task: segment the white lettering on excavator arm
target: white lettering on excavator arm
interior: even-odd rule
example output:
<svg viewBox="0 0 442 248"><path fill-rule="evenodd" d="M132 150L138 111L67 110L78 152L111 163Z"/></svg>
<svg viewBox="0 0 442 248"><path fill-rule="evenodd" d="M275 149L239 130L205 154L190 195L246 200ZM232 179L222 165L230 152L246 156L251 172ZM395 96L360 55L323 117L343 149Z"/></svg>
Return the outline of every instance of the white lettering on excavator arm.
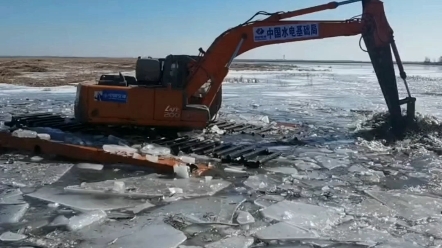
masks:
<svg viewBox="0 0 442 248"><path fill-rule="evenodd" d="M169 105L165 108L164 113L164 118L179 118L180 116L180 109L177 107L172 107Z"/></svg>

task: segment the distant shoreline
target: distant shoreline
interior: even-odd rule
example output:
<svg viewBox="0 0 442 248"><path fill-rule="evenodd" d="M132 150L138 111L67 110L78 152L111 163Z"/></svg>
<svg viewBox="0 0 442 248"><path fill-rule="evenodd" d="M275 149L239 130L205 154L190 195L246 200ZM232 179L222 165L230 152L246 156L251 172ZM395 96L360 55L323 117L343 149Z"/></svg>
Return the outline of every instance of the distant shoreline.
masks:
<svg viewBox="0 0 442 248"><path fill-rule="evenodd" d="M258 62L263 63L306 63L327 64L371 64L371 61L343 60L292 60L270 59L235 59L234 62L245 63L254 63ZM136 59L136 57L86 57L64 56L0 56L0 59ZM416 65L441 66L442 64L438 63L417 62L409 61L403 61L403 64Z"/></svg>

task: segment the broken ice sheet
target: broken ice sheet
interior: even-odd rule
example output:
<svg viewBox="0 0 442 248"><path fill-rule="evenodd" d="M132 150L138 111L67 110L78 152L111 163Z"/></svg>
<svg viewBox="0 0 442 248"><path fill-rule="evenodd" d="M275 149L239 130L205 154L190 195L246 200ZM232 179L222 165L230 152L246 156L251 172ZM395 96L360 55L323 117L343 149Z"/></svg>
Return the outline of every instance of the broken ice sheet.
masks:
<svg viewBox="0 0 442 248"><path fill-rule="evenodd" d="M152 223L144 218L138 218L131 221L120 221L98 226L91 229L87 228L79 230L79 235L83 242L75 247L84 248L100 248L105 247L114 248L118 248L122 247L127 248L149 247L162 248L176 247L186 240L187 238L184 233L164 223Z"/></svg>
<svg viewBox="0 0 442 248"><path fill-rule="evenodd" d="M159 156L164 156L172 154L170 148L162 146L155 144L145 144L140 150L141 153L146 154L154 155Z"/></svg>
<svg viewBox="0 0 442 248"><path fill-rule="evenodd" d="M270 240L292 241L297 240L317 238L320 237L316 233L305 229L300 228L285 222L280 222L260 230L254 234L261 240L267 241Z"/></svg>
<svg viewBox="0 0 442 248"><path fill-rule="evenodd" d="M309 170L322 169L320 168L322 167L317 164L316 163L302 160L295 160L294 162L296 167L300 170Z"/></svg>
<svg viewBox="0 0 442 248"><path fill-rule="evenodd" d="M284 197L280 195L261 195L263 196L259 196L254 202L254 204L260 207L268 207L276 203L284 200Z"/></svg>
<svg viewBox="0 0 442 248"><path fill-rule="evenodd" d="M74 231L72 230L77 230L85 227L100 221L107 217L107 213L102 210L96 210L92 211L87 211L87 212L76 215L70 218L68 223L67 226L69 230Z"/></svg>
<svg viewBox="0 0 442 248"><path fill-rule="evenodd" d="M29 207L29 203L14 203L10 204L6 203L0 203L0 224L11 223L16 223L20 221L27 211Z"/></svg>
<svg viewBox="0 0 442 248"><path fill-rule="evenodd" d="M345 209L347 214L358 216L382 217L393 216L395 216L396 212L392 209L378 201L374 199L370 198L365 198L363 201L358 204L346 203L342 204Z"/></svg>
<svg viewBox="0 0 442 248"><path fill-rule="evenodd" d="M146 176L134 177L119 179L118 181L124 182L127 190L123 193L109 191L113 188L115 180L109 180L98 182L66 187L65 190L69 192L73 192L95 194L109 194L133 196L147 197L170 196L170 188L181 188L183 191L182 195L178 193L174 195L184 197L184 198L211 195L229 186L230 182L225 181L221 179L213 179L209 181L205 181L204 179L196 178L183 179L165 178L161 175L157 174L151 174Z"/></svg>
<svg viewBox="0 0 442 248"><path fill-rule="evenodd" d="M247 248L251 246L254 242L254 239L250 237L238 236L234 236L228 238L222 239L218 241L205 245L204 248Z"/></svg>
<svg viewBox="0 0 442 248"><path fill-rule="evenodd" d="M281 184L283 182L280 180L275 179L270 176L270 175L259 174L257 175L249 176L243 183L245 184L244 185L252 189L257 190L264 190L276 187L276 186Z"/></svg>
<svg viewBox="0 0 442 248"><path fill-rule="evenodd" d="M238 215L236 219L236 220L240 225L251 224L249 223L254 223L255 221L254 217L248 212L246 211L238 211Z"/></svg>
<svg viewBox="0 0 442 248"><path fill-rule="evenodd" d="M300 202L284 200L266 208L261 210L264 217L279 221L283 221L300 228L308 230L312 229L317 231L324 230L340 223L345 214L343 211L334 208L321 206Z"/></svg>
<svg viewBox="0 0 442 248"><path fill-rule="evenodd" d="M442 221L441 219L437 219L433 221L432 222L414 226L411 229L419 233L425 233L430 236L432 236L439 239L442 239Z"/></svg>
<svg viewBox="0 0 442 248"><path fill-rule="evenodd" d="M103 169L104 166L102 164L86 163L79 163L78 165L77 163L77 168L81 169L92 170L98 170L98 171Z"/></svg>
<svg viewBox="0 0 442 248"><path fill-rule="evenodd" d="M5 188L1 189L0 190L1 191L0 196L0 204L3 203L24 203L22 195L22 191L18 188L8 188L6 185Z"/></svg>
<svg viewBox="0 0 442 248"><path fill-rule="evenodd" d="M19 241L24 239L28 237L26 236L21 234L10 232L5 232L0 235L0 241L7 242Z"/></svg>
<svg viewBox="0 0 442 248"><path fill-rule="evenodd" d="M2 184L26 186L30 187L34 186L38 186L47 184L51 184L57 181L66 173L72 168L72 164L44 163L45 164L37 163L28 163L16 161L12 164L1 164L0 167L1 172L0 175L0 180Z"/></svg>
<svg viewBox="0 0 442 248"><path fill-rule="evenodd" d="M422 247L412 245L410 246L410 242L396 237L391 235L388 231L384 230L379 230L372 226L368 226L364 223L362 225L354 221L350 221L352 222L345 223L327 231L327 235L334 240L338 241L359 243L360 244L364 244L367 246L373 247L374 245L381 244L386 245L385 247Z"/></svg>
<svg viewBox="0 0 442 248"><path fill-rule="evenodd" d="M339 167L346 167L348 166L350 162L349 160L345 158L343 159L333 158L325 156L315 156L315 160L319 162L324 167L330 170L332 170Z"/></svg>
<svg viewBox="0 0 442 248"><path fill-rule="evenodd" d="M94 248L109 247L123 247L128 248L137 247L176 247L186 240L186 236L180 231L168 225L163 223L163 220L176 217L183 217L193 223L232 223L233 215L240 205L246 200L241 196L216 197L213 196L189 200L191 199L174 202L151 211L146 215L139 216L132 220L127 220L108 222L104 225L99 225L92 228L85 228L78 231L78 238L85 241L76 247ZM113 244L107 245L113 241Z"/></svg>
<svg viewBox="0 0 442 248"><path fill-rule="evenodd" d="M172 203L162 207L150 211L148 216L153 217L163 217L167 215L178 215L193 223L227 223L231 224L234 214L237 209L245 200L244 196L236 195L238 196L216 197L213 196L201 198L184 200Z"/></svg>
<svg viewBox="0 0 442 248"><path fill-rule="evenodd" d="M439 217L442 209L442 199L437 198L428 196L420 195L416 195L399 191L392 191L388 192L384 191L367 191L365 192L375 199L381 202L385 205L394 210L401 216L407 219L416 221L430 217Z"/></svg>
<svg viewBox="0 0 442 248"><path fill-rule="evenodd" d="M36 191L27 195L27 196L41 200L49 202L53 202L73 209L81 211L102 210L112 210L133 207L143 203L141 201L133 199L129 199L120 197L98 197L89 195L81 194L72 194L64 192L62 189L58 189L49 187L44 187Z"/></svg>
<svg viewBox="0 0 442 248"><path fill-rule="evenodd" d="M107 145L103 145L102 148L105 152L108 152L114 154L124 154L131 155L135 153L138 153L138 150L134 148L127 146L118 145L106 144Z"/></svg>
<svg viewBox="0 0 442 248"><path fill-rule="evenodd" d="M290 167L267 167L269 168L264 168L268 171L276 173L289 174L298 174L298 170L296 168Z"/></svg>

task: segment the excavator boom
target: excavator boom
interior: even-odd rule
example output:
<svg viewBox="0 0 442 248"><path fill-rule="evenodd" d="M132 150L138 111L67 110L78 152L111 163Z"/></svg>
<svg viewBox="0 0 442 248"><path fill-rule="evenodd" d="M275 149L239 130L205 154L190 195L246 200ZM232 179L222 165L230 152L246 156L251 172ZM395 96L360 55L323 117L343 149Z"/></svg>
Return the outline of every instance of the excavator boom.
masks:
<svg viewBox="0 0 442 248"><path fill-rule="evenodd" d="M414 112L415 98L411 97L406 81L406 76L393 37L393 31L390 26L385 15L383 4L380 0L348 0L340 2L335 2L299 10L273 13L259 12L255 15L262 14L268 15L267 19L255 21L248 21L226 31L218 36L206 52L200 49L200 58L190 66L190 72L186 84L185 97L189 98L195 95L203 85L209 84L210 88L202 97L202 105L210 106L224 79L234 58L252 49L268 45L345 36L353 36L361 34L385 99L390 114L392 126L397 133L401 133L404 126L405 121L401 113L401 105L407 103L407 115L410 119L414 119ZM348 4L361 1L363 12L360 18L355 18L339 21L317 21L313 20L303 21L281 20L320 11L337 8L342 5ZM401 77L404 81L408 94L407 98L400 101L399 97L391 49L399 68Z"/></svg>

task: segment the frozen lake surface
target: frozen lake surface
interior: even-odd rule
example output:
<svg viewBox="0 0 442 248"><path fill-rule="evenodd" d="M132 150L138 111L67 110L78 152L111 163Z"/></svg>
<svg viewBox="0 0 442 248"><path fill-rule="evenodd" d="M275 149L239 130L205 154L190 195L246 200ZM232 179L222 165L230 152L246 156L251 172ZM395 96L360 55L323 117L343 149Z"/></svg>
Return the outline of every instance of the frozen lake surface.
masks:
<svg viewBox="0 0 442 248"><path fill-rule="evenodd" d="M283 71L230 71L223 88L222 117L246 122L263 121L304 124L302 138L306 145L282 145L271 148L283 152L283 156L259 170L230 169L213 178L181 179L167 178L131 167L84 164L77 165L42 157L33 157L17 154L3 154L0 175L2 179L0 201L0 245L55 247L328 247L442 247L442 171L440 126L436 119L442 119L442 87L438 86L442 79L442 67L409 65L405 66L412 95L417 98L417 112L431 117L419 116L420 124L428 131L388 146L383 140L366 140L355 135L374 114L386 111L386 106L371 64L298 64L296 69ZM75 95L75 87L33 88L0 85L1 119L8 120L11 114L28 111L47 111L71 114ZM401 97L405 97L405 87L398 77ZM133 197L123 198L130 191Z"/></svg>

